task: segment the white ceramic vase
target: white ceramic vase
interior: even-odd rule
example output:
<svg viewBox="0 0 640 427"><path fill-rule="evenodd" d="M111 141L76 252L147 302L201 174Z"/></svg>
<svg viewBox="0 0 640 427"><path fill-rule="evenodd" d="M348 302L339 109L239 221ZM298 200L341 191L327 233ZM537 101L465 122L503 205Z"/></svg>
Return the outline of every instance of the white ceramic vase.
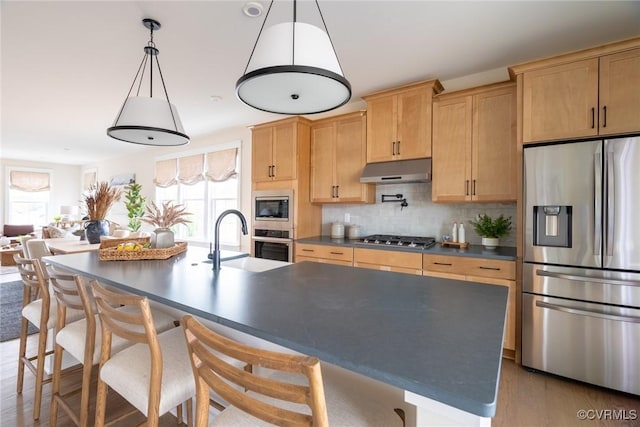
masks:
<svg viewBox="0 0 640 427"><path fill-rule="evenodd" d="M482 240L482 245L487 249L495 249L499 244L499 239L497 238L489 238L483 237Z"/></svg>

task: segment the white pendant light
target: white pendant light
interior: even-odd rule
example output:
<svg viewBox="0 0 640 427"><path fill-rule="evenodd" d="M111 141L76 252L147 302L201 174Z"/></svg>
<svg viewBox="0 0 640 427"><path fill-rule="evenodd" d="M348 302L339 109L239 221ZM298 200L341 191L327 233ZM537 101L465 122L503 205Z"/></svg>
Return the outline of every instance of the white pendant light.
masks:
<svg viewBox="0 0 640 427"><path fill-rule="evenodd" d="M145 53L125 101L116 118L112 127L107 129L107 134L113 138L127 142L146 145L161 146L177 146L189 143L189 137L186 135L175 105L170 102L160 67L158 56L159 51L153 41L153 31L160 28L160 23L152 19L143 19L143 25L150 30L150 40L144 48ZM154 57L164 92L164 98L153 98ZM149 96L140 95L147 62L149 66L148 76L149 82ZM130 95L135 86L137 81L137 90L135 96Z"/></svg>
<svg viewBox="0 0 640 427"><path fill-rule="evenodd" d="M316 5L325 29L325 31L311 24L296 22L296 0L293 0L293 22L282 23L263 29L274 1L272 0L266 15L243 76L236 83L236 94L241 101L254 108L269 112L294 115L319 113L337 108L348 102L351 96L351 87L342 70L324 22L317 0Z"/></svg>

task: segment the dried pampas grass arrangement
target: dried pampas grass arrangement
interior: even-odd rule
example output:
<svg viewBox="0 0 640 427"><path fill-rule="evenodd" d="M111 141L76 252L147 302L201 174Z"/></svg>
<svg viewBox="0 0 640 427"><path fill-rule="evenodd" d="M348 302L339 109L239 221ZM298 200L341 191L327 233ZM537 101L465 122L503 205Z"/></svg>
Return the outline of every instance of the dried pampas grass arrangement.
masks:
<svg viewBox="0 0 640 427"><path fill-rule="evenodd" d="M84 197L84 201L87 211L87 215L90 220L105 220L109 210L115 202L120 200L121 195L121 191L119 188L113 187L106 181L102 181L91 185L88 193Z"/></svg>
<svg viewBox="0 0 640 427"><path fill-rule="evenodd" d="M170 201L166 201L162 203L162 207L160 209L152 200L149 205L146 206L146 215L139 219L158 228L169 228L178 224L186 224L192 222L185 217L193 214L185 211L185 207L181 204L175 205Z"/></svg>

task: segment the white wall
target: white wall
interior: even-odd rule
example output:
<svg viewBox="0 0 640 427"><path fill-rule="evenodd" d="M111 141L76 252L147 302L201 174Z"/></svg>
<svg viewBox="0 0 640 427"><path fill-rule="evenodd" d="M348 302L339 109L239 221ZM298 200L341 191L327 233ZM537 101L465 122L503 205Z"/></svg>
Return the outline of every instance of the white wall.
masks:
<svg viewBox="0 0 640 427"><path fill-rule="evenodd" d="M412 183L410 184L398 184L376 185L376 204L362 205L323 205L323 218L322 235L330 235L331 222L345 222L345 214L349 214L351 223L361 226L361 235L380 234L391 234L436 237L439 241L444 234L451 234L452 224L463 222L465 226L466 238L472 244L481 244L481 239L474 231L469 221L475 218L478 213L486 213L494 217L501 214L512 218L513 229L510 235L500 239L500 244L504 246L516 246L515 230L516 222L516 203L462 203L454 204L432 203L431 198L431 183ZM381 203L381 194L403 194L410 206L401 209L400 203Z"/></svg>

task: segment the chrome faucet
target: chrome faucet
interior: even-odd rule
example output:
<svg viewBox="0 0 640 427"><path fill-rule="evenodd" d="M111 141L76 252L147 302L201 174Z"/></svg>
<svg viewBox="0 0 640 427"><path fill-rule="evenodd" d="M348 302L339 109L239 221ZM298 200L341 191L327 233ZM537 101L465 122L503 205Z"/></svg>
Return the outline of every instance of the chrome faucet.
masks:
<svg viewBox="0 0 640 427"><path fill-rule="evenodd" d="M219 237L220 225L224 217L230 214L234 214L239 217L241 222L242 232L244 235L248 235L248 231L246 219L242 213L238 210L234 209L229 209L221 213L217 219L215 225L214 248L212 261L213 265L213 270L220 270L220 256Z"/></svg>

